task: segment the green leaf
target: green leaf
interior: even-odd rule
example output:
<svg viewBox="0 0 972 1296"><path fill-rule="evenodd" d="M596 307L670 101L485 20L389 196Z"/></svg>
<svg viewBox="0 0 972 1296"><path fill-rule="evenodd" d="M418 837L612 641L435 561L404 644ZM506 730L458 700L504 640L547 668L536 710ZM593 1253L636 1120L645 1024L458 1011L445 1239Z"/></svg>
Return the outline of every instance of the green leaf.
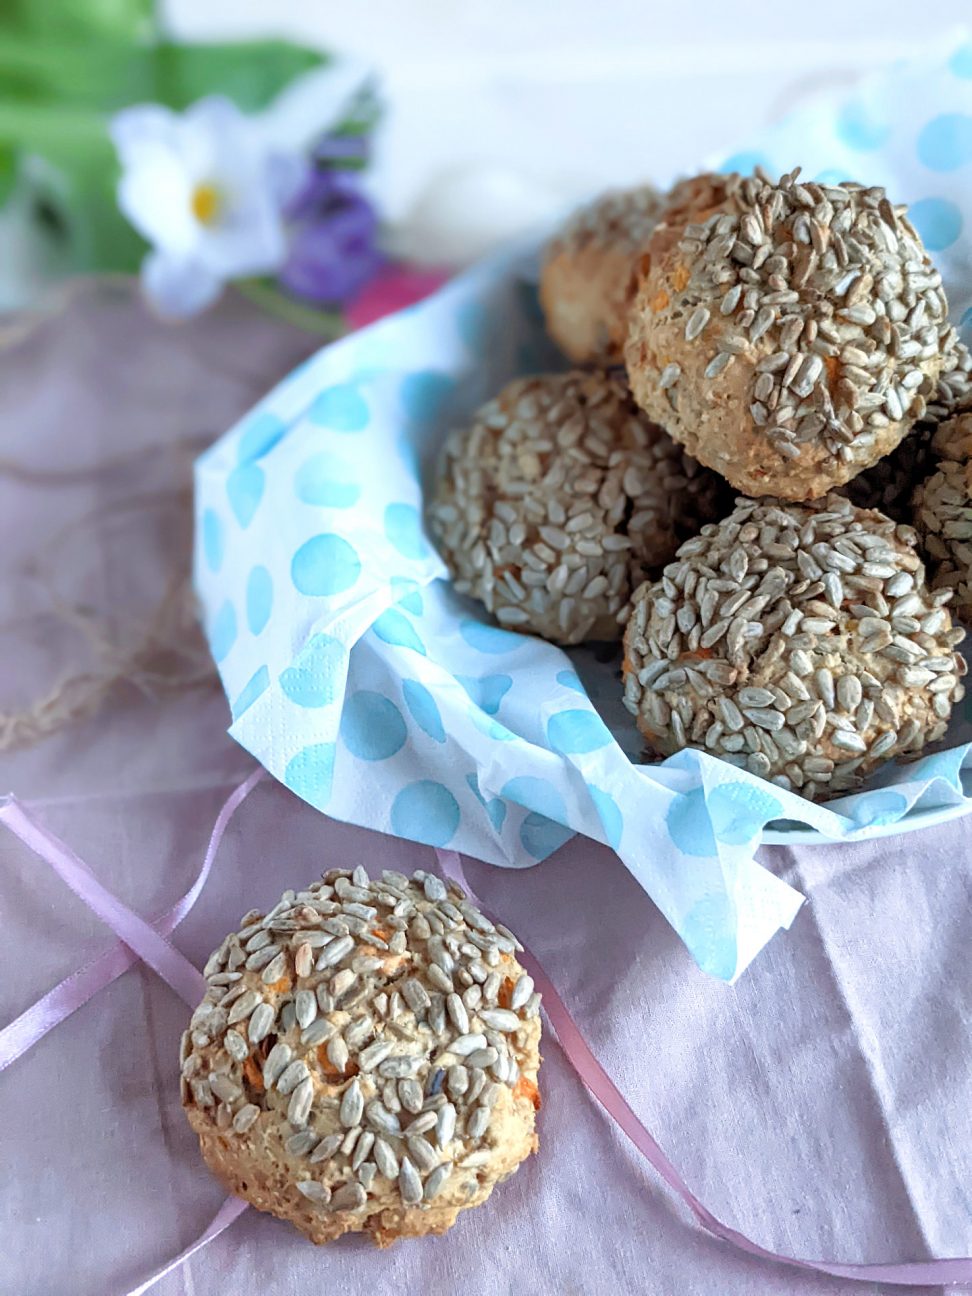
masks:
<svg viewBox="0 0 972 1296"><path fill-rule="evenodd" d="M255 111L264 107L298 75L322 66L328 61L328 56L285 41L270 40L244 43L181 45L161 42L154 50L154 94L142 95L179 110L208 94L225 94L245 111Z"/></svg>
<svg viewBox="0 0 972 1296"><path fill-rule="evenodd" d="M150 97L153 71L153 51L148 48L139 49L131 44L112 41L87 44L63 43L63 33L58 33L60 40L41 40L0 32L0 87L3 101L43 104L69 104L112 111Z"/></svg>
<svg viewBox="0 0 972 1296"><path fill-rule="evenodd" d="M168 41L141 45L110 40L90 43L64 42L63 33L51 41L0 31L0 96L20 102L79 104L112 112L136 102L158 102L180 111L207 94L225 94L246 112L262 109L296 76L326 63L325 55L282 41L180 45Z"/></svg>
<svg viewBox="0 0 972 1296"><path fill-rule="evenodd" d="M17 150L10 143L0 143L0 208L7 203L16 185L17 180L18 166Z"/></svg>
<svg viewBox="0 0 972 1296"><path fill-rule="evenodd" d="M52 106L0 103L0 149L15 147L44 158L59 174L62 183L45 188L37 197L39 213L49 226L62 228L70 245L70 258L77 269L133 270L138 264L146 246L118 210L115 191L118 175L117 161L102 114L90 110Z"/></svg>
<svg viewBox="0 0 972 1296"><path fill-rule="evenodd" d="M61 42L74 37L85 38L89 43L99 39L120 41L145 40L157 34L154 0L4 0L0 9L5 33L28 34Z"/></svg>

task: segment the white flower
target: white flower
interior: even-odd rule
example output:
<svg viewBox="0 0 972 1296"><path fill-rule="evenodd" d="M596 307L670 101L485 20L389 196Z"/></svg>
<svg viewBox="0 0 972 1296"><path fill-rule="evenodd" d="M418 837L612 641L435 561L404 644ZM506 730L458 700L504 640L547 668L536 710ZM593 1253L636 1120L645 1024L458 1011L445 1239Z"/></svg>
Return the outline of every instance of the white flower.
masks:
<svg viewBox="0 0 972 1296"><path fill-rule="evenodd" d="M211 303L230 279L273 271L282 264L287 249L281 211L302 165L296 157L276 153L257 119L247 117L230 101L219 96L201 99L181 115L159 105L147 104L124 109L111 120L110 132L123 170L117 196L122 213L152 246L142 265L142 280L149 298L162 314L177 317L193 314Z"/></svg>

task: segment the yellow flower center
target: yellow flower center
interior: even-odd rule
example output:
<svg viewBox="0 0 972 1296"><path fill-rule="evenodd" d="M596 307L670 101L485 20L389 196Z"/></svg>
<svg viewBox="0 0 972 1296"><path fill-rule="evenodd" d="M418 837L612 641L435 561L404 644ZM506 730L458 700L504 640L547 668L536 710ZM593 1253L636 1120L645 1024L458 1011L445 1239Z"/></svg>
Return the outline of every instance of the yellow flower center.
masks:
<svg viewBox="0 0 972 1296"><path fill-rule="evenodd" d="M203 225L212 225L218 218L222 205L222 197L218 188L210 183L200 183L193 189L190 201L191 210L195 218Z"/></svg>

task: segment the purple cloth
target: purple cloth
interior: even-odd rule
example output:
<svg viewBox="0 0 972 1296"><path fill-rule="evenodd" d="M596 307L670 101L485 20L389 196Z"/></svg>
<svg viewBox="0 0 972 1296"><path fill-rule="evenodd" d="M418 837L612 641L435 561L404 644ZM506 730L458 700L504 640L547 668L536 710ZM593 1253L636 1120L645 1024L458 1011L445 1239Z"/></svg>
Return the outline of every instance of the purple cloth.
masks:
<svg viewBox="0 0 972 1296"><path fill-rule="evenodd" d="M537 868L512 873L473 863L467 871L479 894L530 943L616 1081L707 1206L754 1237L790 1254L876 1261L967 1254L972 1246L972 1088L968 1042L972 871L963 823L853 846L766 851L765 860L810 897L790 932L773 943L734 989L699 972L636 883L607 850L576 841ZM215 435L315 343L229 299L204 319L173 328L148 321L123 287L84 288L65 312L0 350L0 566L0 710L28 702L85 653L84 639L53 616L30 563L52 557L62 599L138 616L162 594L169 564L183 557L189 458L175 443ZM353 1238L319 1252L285 1226L252 1211L155 1289L164 1296L234 1296L254 1290L289 1296L321 1289L359 1293L655 1293L688 1296L843 1296L882 1288L804 1276L737 1256L697 1229L584 1090L547 1038L539 1153L445 1239L403 1243L384 1254ZM204 1167L179 1107L176 1060L186 1008L147 968L131 970L0 1075L2 1296L104 1296L128 1289L195 1238L224 1196ZM194 877L219 805L250 764L226 735L226 706L215 687L160 701L121 691L96 715L25 751L0 755L1 779L127 903L145 916L165 911ZM426 849L329 821L269 781L252 793L229 829L204 892L174 940L197 965L243 912L339 863L412 868L429 863ZM0 830L0 904L4 933L0 1023L8 1021L73 968L112 943L109 933L24 846ZM118 501L169 491L169 510L145 503L120 513ZM39 474L90 469L72 486ZM93 509L95 526L74 528Z"/></svg>

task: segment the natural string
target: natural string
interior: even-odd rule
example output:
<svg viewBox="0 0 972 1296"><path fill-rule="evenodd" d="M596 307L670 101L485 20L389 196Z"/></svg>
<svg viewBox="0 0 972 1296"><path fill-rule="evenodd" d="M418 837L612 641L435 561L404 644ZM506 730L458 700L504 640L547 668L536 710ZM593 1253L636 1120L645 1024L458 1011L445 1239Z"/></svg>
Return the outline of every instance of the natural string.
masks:
<svg viewBox="0 0 972 1296"><path fill-rule="evenodd" d="M174 534L189 533L183 519L189 504L188 490L163 492L125 499L91 511L47 544L33 574L48 598L54 616L80 632L88 642L93 659L92 670L68 673L27 706L15 711L0 711L0 752L30 744L57 732L72 723L95 714L118 686L125 684L151 697L170 696L217 681L211 657L199 629L195 600L183 555L178 555L162 595L143 621L126 636L114 631L109 617L62 599L46 569L45 558L59 543L94 520L103 525L106 517L135 509L142 515L147 508L177 506L180 520L171 528ZM197 447L195 438L182 447L189 456ZM135 458L145 459L151 448ZM7 469L0 460L0 474Z"/></svg>
<svg viewBox="0 0 972 1296"><path fill-rule="evenodd" d="M856 1264L798 1259L767 1249L718 1219L694 1194L595 1057L552 983L535 957L526 949L519 958L542 995L544 1009L567 1058L587 1088L708 1232L751 1256L854 1281L882 1282L901 1286L937 1286L972 1281L972 1257L898 1263ZM189 911L201 891L226 828L236 809L264 774L258 769L228 797L215 823L201 869L189 891L155 926L146 922L110 893L71 849L35 821L18 801L12 799L0 807L0 821L54 868L61 878L115 933L130 950L147 963L194 1008L206 986L205 978L159 932L174 912L181 911L169 930ZM83 985L70 977L40 1001L47 1005L26 1031L18 1027L37 1005L0 1033L0 1070L99 989L113 980L132 963L104 956L83 970L89 974ZM229 1198L200 1237L126 1296L140 1296L227 1228L247 1208L244 1202ZM460 857L454 851L435 851L444 875L481 904L465 877ZM98 964L97 978L90 972Z"/></svg>

